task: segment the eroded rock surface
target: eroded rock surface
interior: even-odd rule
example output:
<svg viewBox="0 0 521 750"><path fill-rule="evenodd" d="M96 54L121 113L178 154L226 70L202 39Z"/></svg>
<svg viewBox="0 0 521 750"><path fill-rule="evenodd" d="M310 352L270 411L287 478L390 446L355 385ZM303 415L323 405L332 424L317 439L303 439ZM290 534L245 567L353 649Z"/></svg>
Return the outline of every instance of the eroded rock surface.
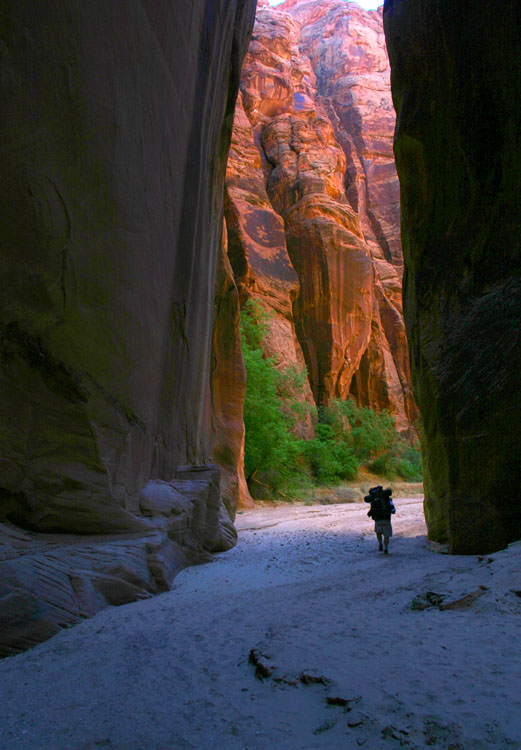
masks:
<svg viewBox="0 0 521 750"><path fill-rule="evenodd" d="M289 350L307 366L312 397L319 406L351 394L362 404L394 412L399 430L407 431L417 415L410 387L406 339L400 299L402 259L399 237L399 194L392 150L394 118L389 85L389 67L385 50L381 13L365 11L342 0L288 0L272 9L266 2L259 3L254 31L242 74L239 101L228 168L226 213L230 237L230 256L237 283L251 295L271 296L267 305L285 319L285 334L274 347L268 340L269 353L278 354L281 361ZM267 242L258 242L261 233ZM282 270L285 288L281 289Z"/></svg>
<svg viewBox="0 0 521 750"><path fill-rule="evenodd" d="M211 394L212 363L223 353L214 331L214 303L227 298L225 273L215 283L221 244L224 173L241 66L253 19L255 0L195 0L189 3L132 2L128 4L20 1L3 3L1 30L2 62L0 145L0 280L0 517L11 539L19 537L40 556L37 566L52 575L54 553L42 552L36 534L134 534L132 542L118 541L112 583L86 595L92 606L78 599L69 612L89 613L100 601L117 602L123 597L118 587L149 593L168 582L183 556L170 550L177 537L163 517L141 507L142 490L151 480L171 482L180 463L207 463L214 443L213 429L222 423L218 382L214 403ZM27 618L38 621L42 595L50 608L63 605L62 594L26 583L32 576L23 572L34 554L30 551L9 560L9 574L2 577L1 617L21 611L28 596ZM54 540L69 598L74 598L66 576L108 573L103 541L78 541L68 548L62 535ZM234 543L228 521L220 521L213 497L211 530L201 543L206 551ZM241 478L224 477L230 510L234 510ZM191 527L191 509L184 512L182 550ZM50 617L56 626L70 622L69 614ZM17 642L17 647L45 635L36 625L37 634ZM225 318L233 317L233 289ZM187 500L189 507L201 508L206 501ZM229 442L235 450L238 442L230 426Z"/></svg>
<svg viewBox="0 0 521 750"><path fill-rule="evenodd" d="M246 375L242 356L239 317L240 313L238 292L226 250L227 244L226 224L223 224L223 242L217 272L217 292L215 300L215 310L212 373L212 399L215 441L213 455L221 470L221 493L223 501L233 517L238 506L247 507L252 505L244 473L244 458L245 430L243 418L243 408L246 386Z"/></svg>
<svg viewBox="0 0 521 750"><path fill-rule="evenodd" d="M268 312L267 329L264 345L267 355L276 359L281 368L292 367L300 371L305 365L303 352L295 331L293 312L293 305L299 289L299 279L288 255L283 219L274 209L267 195L260 152L255 144L253 130L239 97L236 110L227 172L225 210L228 233L228 255L243 304L247 299L254 299ZM304 437L310 437L314 431L310 419L303 417L297 425L298 432ZM304 397L310 405L314 403L309 385L306 380Z"/></svg>
<svg viewBox="0 0 521 750"><path fill-rule="evenodd" d="M449 542L455 552L466 553L498 549L521 536L521 505L516 494L521 478L521 392L518 385L521 359L521 235L519 229L521 210L521 112L519 105L521 91L520 4L514 0L501 3L431 3L426 0L394 0L385 4L384 18L392 68L393 97L398 114L395 153L401 182L405 263L404 304L410 344L414 386L423 419L426 513L431 538Z"/></svg>
<svg viewBox="0 0 521 750"><path fill-rule="evenodd" d="M181 467L171 482L151 479L140 492L139 505L143 519L139 534L130 532L108 535L41 534L23 530L8 522L0 523L0 657L20 651L50 637L60 630L94 614L109 605L115 606L146 598L169 589L176 574L188 565L209 560L212 553L229 549L236 543L236 531L221 501L218 470L215 466Z"/></svg>

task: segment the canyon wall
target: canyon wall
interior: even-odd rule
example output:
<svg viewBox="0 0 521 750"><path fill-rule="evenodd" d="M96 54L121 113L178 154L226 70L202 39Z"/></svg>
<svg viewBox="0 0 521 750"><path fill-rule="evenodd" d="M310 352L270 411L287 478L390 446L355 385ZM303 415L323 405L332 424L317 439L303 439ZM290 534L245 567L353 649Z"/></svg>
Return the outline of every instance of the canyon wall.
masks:
<svg viewBox="0 0 521 750"><path fill-rule="evenodd" d="M272 315L265 348L284 365L308 366L309 388L305 400L324 406L333 398L354 397L360 404L393 412L399 430L407 433L418 414L411 390L405 330L401 306L401 276L403 265L399 235L399 190L392 149L394 121L381 12L367 11L343 0L288 0L275 8L260 0L250 47L243 68L227 176L226 216L229 236L229 257L242 300L254 296Z"/></svg>
<svg viewBox="0 0 521 750"><path fill-rule="evenodd" d="M415 393L422 413L425 478L425 508L430 538L448 542L457 554L493 551L521 537L521 505L517 495L521 477L521 392L518 384L521 361L521 58L521 9L517 0L506 0L499 5L489 0L478 3L432 3L427 0L386 0L384 17L392 70L392 86L397 115L395 151L401 185L402 233L405 260L404 303L410 346Z"/></svg>
<svg viewBox="0 0 521 750"><path fill-rule="evenodd" d="M237 327L237 290L221 250L224 175L242 61L254 17L255 0L192 0L188 3L144 0L123 3L64 1L6 0L2 6L2 62L0 142L0 275L2 283L0 317L0 653L23 648L109 603L120 603L166 589L177 569L234 543L234 530L220 499L218 471L212 466L180 471L179 464L207 464L219 429L217 451L224 467L223 488L232 512L244 482L236 469L242 450L241 396L244 392L244 375L237 337L227 335L224 329ZM235 407L222 409L229 361L235 377Z"/></svg>

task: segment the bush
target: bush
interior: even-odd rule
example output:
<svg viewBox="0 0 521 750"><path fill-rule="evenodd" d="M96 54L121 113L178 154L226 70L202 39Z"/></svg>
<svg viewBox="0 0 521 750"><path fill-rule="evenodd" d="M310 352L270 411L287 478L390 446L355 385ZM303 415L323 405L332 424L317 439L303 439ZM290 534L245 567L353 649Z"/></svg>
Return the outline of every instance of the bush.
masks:
<svg viewBox="0 0 521 750"><path fill-rule="evenodd" d="M328 409L324 409L323 419L330 423L337 434L348 433L354 453L360 462L364 462L389 449L397 435L393 416L385 411L378 413L366 407L359 407L350 398L345 401L335 400Z"/></svg>
<svg viewBox="0 0 521 750"><path fill-rule="evenodd" d="M371 462L368 467L371 471L378 473L391 479L398 477L411 481L422 481L422 463L421 454L418 448L409 444L404 438L398 436L390 450L380 456Z"/></svg>
<svg viewBox="0 0 521 750"><path fill-rule="evenodd" d="M353 479L356 475L359 464L354 454L349 436L346 432L335 431L332 425L327 422L322 422L317 425L315 439L304 442L304 449L312 474L321 484L333 484L343 479ZM326 410L321 410L321 419L327 418L329 414Z"/></svg>
<svg viewBox="0 0 521 750"><path fill-rule="evenodd" d="M359 407L351 400L342 401L334 401L324 416L338 433L350 431L353 450L356 459L374 473L385 476L390 479L397 477L409 480L422 481L422 469L421 454L418 448L412 445L396 431L394 418L389 412L383 411L379 413L366 407Z"/></svg>
<svg viewBox="0 0 521 750"><path fill-rule="evenodd" d="M244 408L245 438L245 473L248 481L252 481L259 471L270 474L270 485L276 489L294 484L296 475L307 473L305 464L302 460L302 449L299 441L291 432L293 420L287 394L279 391L280 383L286 384L286 380L280 377L273 359L264 357L260 347L267 330L268 315L259 304L249 300L241 314L241 335L243 355L246 370L247 384Z"/></svg>

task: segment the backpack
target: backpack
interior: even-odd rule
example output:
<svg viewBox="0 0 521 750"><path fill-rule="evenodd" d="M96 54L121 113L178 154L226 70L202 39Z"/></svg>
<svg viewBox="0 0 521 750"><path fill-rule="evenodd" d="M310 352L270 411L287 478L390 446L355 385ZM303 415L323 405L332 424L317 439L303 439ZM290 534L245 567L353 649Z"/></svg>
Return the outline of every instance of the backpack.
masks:
<svg viewBox="0 0 521 750"><path fill-rule="evenodd" d="M371 517L375 520L389 520L391 515L392 509L391 511L392 506L389 498L378 495L371 502Z"/></svg>

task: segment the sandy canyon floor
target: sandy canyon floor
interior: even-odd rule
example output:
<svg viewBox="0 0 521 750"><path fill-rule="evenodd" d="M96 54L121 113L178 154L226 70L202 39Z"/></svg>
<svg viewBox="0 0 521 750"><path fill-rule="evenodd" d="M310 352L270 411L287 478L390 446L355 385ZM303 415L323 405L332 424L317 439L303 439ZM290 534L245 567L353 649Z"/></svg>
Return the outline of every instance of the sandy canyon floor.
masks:
<svg viewBox="0 0 521 750"><path fill-rule="evenodd" d="M328 506L291 506L249 511L238 515L239 546L203 566L187 569L175 580L171 593L104 612L26 653L0 661L0 749L89 750L99 749L302 750L309 748L388 750L399 747L462 750L521 748L521 542L485 558L440 555L426 539L420 499L400 499L389 557L379 554L365 503Z"/></svg>

